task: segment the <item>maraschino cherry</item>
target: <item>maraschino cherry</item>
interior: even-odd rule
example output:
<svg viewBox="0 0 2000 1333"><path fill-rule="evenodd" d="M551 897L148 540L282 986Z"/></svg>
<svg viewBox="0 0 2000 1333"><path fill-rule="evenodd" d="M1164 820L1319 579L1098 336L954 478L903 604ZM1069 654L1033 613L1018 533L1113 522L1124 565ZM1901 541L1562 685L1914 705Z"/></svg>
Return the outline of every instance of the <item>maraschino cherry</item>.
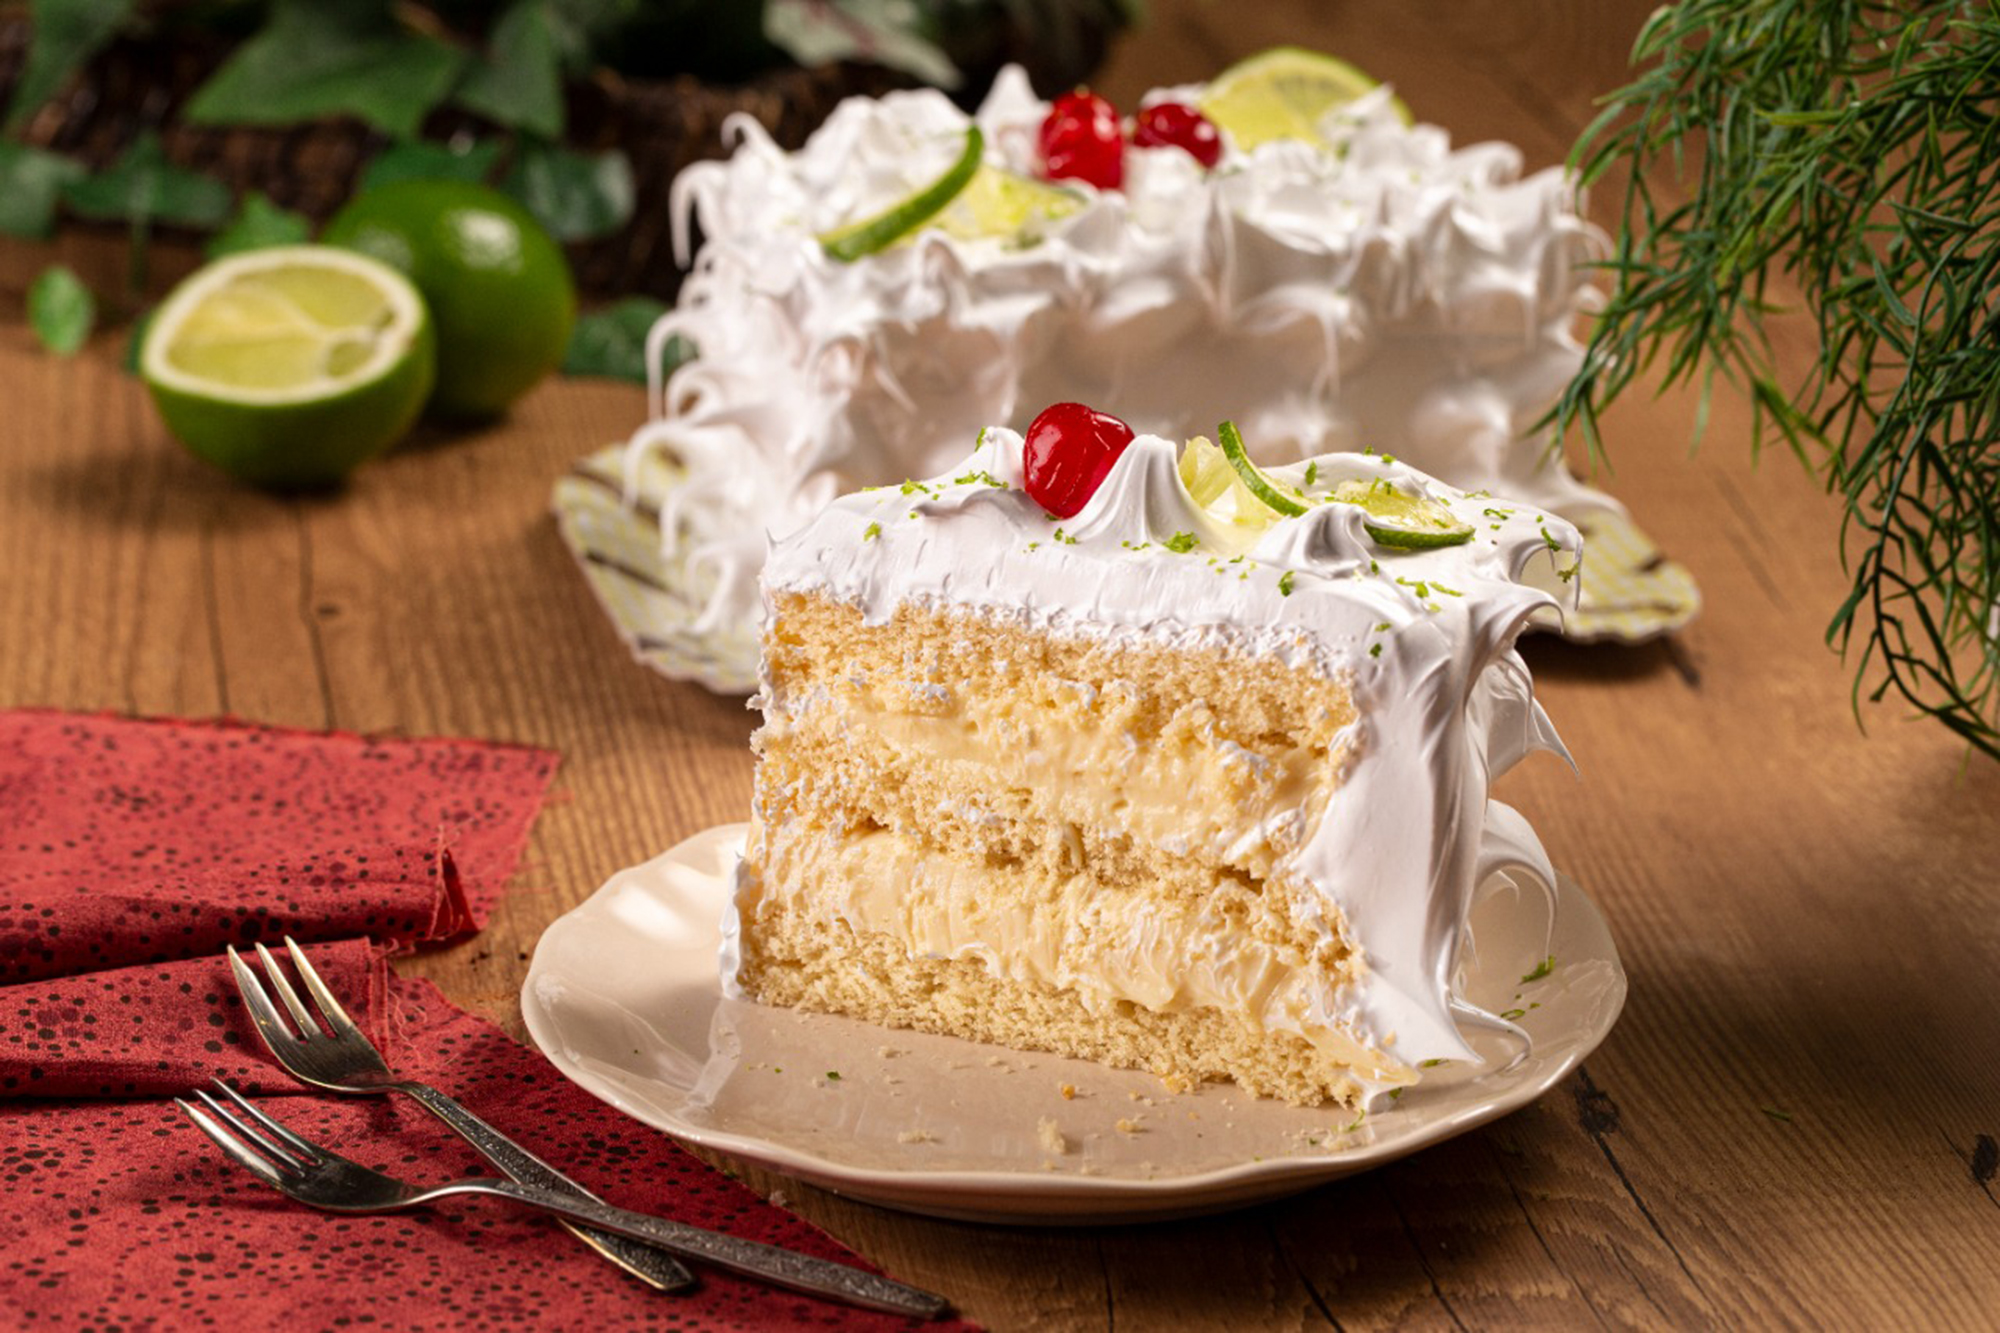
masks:
<svg viewBox="0 0 2000 1333"><path fill-rule="evenodd" d="M1179 147L1191 155L1205 168L1214 168L1220 159L1222 148L1219 134L1214 124L1199 110L1181 103L1163 102L1144 108L1137 116L1131 142L1140 147Z"/></svg>
<svg viewBox="0 0 2000 1333"><path fill-rule="evenodd" d="M1060 518L1069 518L1084 509L1135 434L1124 421L1079 403L1065 401L1046 408L1032 422L1025 436L1023 454L1026 491L1046 512Z"/></svg>
<svg viewBox="0 0 2000 1333"><path fill-rule="evenodd" d="M1123 180L1123 134L1118 114L1109 101L1083 88L1058 97L1041 125L1038 140L1044 164L1044 175L1050 179L1080 179L1105 190L1121 188Z"/></svg>

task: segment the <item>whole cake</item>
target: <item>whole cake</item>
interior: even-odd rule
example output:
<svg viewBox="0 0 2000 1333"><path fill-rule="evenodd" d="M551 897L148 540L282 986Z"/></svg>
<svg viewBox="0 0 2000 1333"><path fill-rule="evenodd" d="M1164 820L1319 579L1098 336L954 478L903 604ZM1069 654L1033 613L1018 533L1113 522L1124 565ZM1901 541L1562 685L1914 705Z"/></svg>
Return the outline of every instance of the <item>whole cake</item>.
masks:
<svg viewBox="0 0 2000 1333"><path fill-rule="evenodd" d="M697 226L703 239L677 308L656 326L649 344L656 371L649 418L628 446L628 479L655 450L687 470L664 502L660 532L674 559L693 558L707 624L752 625L766 535L795 531L837 493L943 470L985 423L1023 428L1042 403L1078 398L1113 408L1140 430L1182 439L1233 413L1266 464L1365 446L1406 459L1464 489L1490 489L1572 517L1613 503L1573 479L1544 439L1525 435L1580 363L1570 328L1590 293L1584 266L1597 245L1560 170L1523 176L1519 151L1497 142L1455 149L1441 128L1406 124L1386 88L1340 106L1304 134L1245 145L1226 129L1201 151L1136 135L1105 179L1045 179L1065 150L1050 140L1051 107L1009 70L972 117L928 90L844 102L798 153L782 151L748 118L732 121L733 156L685 170L670 202L684 256ZM951 203L889 245L867 225L911 208L943 183ZM1207 87L1152 94L1147 110L1211 104ZM694 357L661 379L662 357L693 347Z"/></svg>
<svg viewBox="0 0 2000 1333"><path fill-rule="evenodd" d="M1425 1061L1470 1058L1461 1024L1519 1030L1453 994L1465 924L1478 891L1506 881L1553 891L1553 871L1524 819L1487 795L1490 779L1536 748L1560 750L1512 642L1533 617L1552 616L1571 598L1579 541L1570 524L1528 506L1465 493L1380 454L1332 454L1264 472L1202 438L1182 447L1071 404L1039 416L1028 435L990 427L970 454L932 477L841 497L774 548L762 576L766 616L753 824L723 933L725 986L730 994L1157 1072L1176 1086L1217 1078L1299 1103L1349 1103L1413 1082Z"/></svg>

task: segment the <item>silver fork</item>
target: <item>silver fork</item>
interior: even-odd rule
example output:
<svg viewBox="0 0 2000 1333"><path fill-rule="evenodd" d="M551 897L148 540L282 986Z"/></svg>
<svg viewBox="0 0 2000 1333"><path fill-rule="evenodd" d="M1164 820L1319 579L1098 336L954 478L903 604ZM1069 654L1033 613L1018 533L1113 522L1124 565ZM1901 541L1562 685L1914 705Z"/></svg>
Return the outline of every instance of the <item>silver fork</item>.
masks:
<svg viewBox="0 0 2000 1333"><path fill-rule="evenodd" d="M234 1161L289 1198L328 1211L353 1214L400 1211L458 1195L490 1195L538 1207L784 1287L877 1310L929 1320L949 1309L945 1298L849 1266L531 1186L493 1178L471 1178L423 1189L373 1170L311 1142L285 1127L218 1079L214 1082L230 1104L196 1089L208 1112L178 1098L175 1103Z"/></svg>
<svg viewBox="0 0 2000 1333"><path fill-rule="evenodd" d="M286 979L276 959L260 942L255 947L267 975L297 1026L288 1025L253 971L232 946L226 950L236 982L264 1044L289 1073L306 1084L333 1092L370 1095L400 1092L411 1097L471 1144L495 1167L517 1182L595 1202L595 1196L441 1092L425 1084L396 1078L379 1052L349 1016L307 960L304 952L288 935L284 944L325 1023L315 1020ZM621 1235L593 1231L565 1220L564 1225L600 1254L659 1290L676 1291L694 1284L694 1275L672 1255Z"/></svg>

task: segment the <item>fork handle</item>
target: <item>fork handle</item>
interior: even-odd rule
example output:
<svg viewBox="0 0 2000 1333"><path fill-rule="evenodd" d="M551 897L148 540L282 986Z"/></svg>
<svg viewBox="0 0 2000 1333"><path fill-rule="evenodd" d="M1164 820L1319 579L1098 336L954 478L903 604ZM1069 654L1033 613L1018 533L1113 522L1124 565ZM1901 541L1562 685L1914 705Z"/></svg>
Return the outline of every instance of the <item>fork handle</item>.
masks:
<svg viewBox="0 0 2000 1333"><path fill-rule="evenodd" d="M397 1080L385 1086L408 1095L478 1150L492 1165L520 1184L592 1203L599 1202L594 1195L472 1113L454 1099L427 1084ZM575 1235L606 1258L657 1289L670 1293L693 1285L696 1277L670 1253L622 1234L592 1228L564 1219L563 1224Z"/></svg>
<svg viewBox="0 0 2000 1333"><path fill-rule="evenodd" d="M783 1287L871 1309L923 1319L937 1318L950 1308L946 1298L858 1268L666 1219L622 1209L591 1199L578 1199L503 1180L466 1180L449 1187L453 1193L485 1193L541 1208L594 1226L628 1235L713 1265Z"/></svg>

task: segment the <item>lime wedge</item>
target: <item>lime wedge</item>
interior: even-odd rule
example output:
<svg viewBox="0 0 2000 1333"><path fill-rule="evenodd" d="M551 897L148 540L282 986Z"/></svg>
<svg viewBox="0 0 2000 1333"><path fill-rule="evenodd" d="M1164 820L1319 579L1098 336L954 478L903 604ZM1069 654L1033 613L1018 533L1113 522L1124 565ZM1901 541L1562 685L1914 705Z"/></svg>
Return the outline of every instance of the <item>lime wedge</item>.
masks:
<svg viewBox="0 0 2000 1333"><path fill-rule="evenodd" d="M818 239L825 254L845 264L878 252L935 217L968 186L980 169L983 153L983 136L976 124L967 128L964 147L958 159L936 180L876 215L823 234Z"/></svg>
<svg viewBox="0 0 2000 1333"><path fill-rule="evenodd" d="M1354 66L1335 57L1297 47L1276 47L1237 63L1213 80L1197 102L1200 110L1245 150L1279 139L1297 139L1324 144L1320 127L1325 114L1379 87L1379 82ZM1391 99L1392 106L1405 125L1414 122L1409 109L1400 99Z"/></svg>
<svg viewBox="0 0 2000 1333"><path fill-rule="evenodd" d="M1221 451L1248 492L1271 511L1284 516L1299 516L1308 512L1311 503L1302 493L1283 487L1257 468L1248 455L1239 432L1232 422L1224 421L1218 428Z"/></svg>
<svg viewBox="0 0 2000 1333"><path fill-rule="evenodd" d="M1360 506L1368 516L1362 525L1370 537L1384 546L1405 549L1428 549L1465 543L1473 537L1473 526L1457 518L1447 507L1434 500L1402 492L1385 480L1367 481L1356 479L1339 483L1328 495L1329 500Z"/></svg>
<svg viewBox="0 0 2000 1333"><path fill-rule="evenodd" d="M146 330L138 367L167 426L191 451L243 480L280 489L328 486L407 432L432 387L436 358L432 319L418 291L399 271L367 256L327 246L288 246L229 255L198 270L171 292Z"/></svg>
<svg viewBox="0 0 2000 1333"><path fill-rule="evenodd" d="M1185 443L1178 465L1179 476L1190 497L1200 508L1218 512L1218 502L1226 495L1233 495L1233 502L1224 516L1237 525L1262 529L1282 517L1248 490L1223 451L1206 437L1196 436Z"/></svg>
<svg viewBox="0 0 2000 1333"><path fill-rule="evenodd" d="M1002 237L1023 248L1040 242L1052 223L1077 212L1083 205L1083 199L1076 193L1000 168L984 165L937 219L938 228L961 240L973 240Z"/></svg>

